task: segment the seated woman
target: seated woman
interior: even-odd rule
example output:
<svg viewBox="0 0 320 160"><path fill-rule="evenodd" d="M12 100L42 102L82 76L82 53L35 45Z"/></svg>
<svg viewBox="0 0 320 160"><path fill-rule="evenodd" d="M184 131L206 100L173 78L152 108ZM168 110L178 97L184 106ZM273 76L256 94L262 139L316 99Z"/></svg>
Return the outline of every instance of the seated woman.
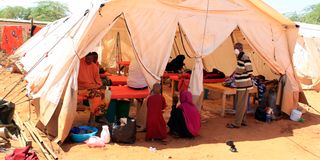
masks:
<svg viewBox="0 0 320 160"><path fill-rule="evenodd" d="M164 97L160 94L161 92L161 86L159 83L155 83L153 87L152 93L153 94L148 97L147 104L147 113L146 132L147 130L146 136L146 140L162 140L162 141L167 138L167 133L165 120L164 119L162 113L166 106L166 102Z"/></svg>
<svg viewBox="0 0 320 160"><path fill-rule="evenodd" d="M168 125L170 129L170 133L176 136L183 138L192 138L198 135L200 130L201 123L200 114L198 110L192 101L192 95L189 91L185 90L180 93L180 103L181 103L177 108L176 105L178 101L178 98L176 97L173 98L173 104L171 114L171 116L168 122Z"/></svg>
<svg viewBox="0 0 320 160"><path fill-rule="evenodd" d="M104 92L101 90L102 84L99 73L99 69L95 62L94 61L94 55L90 52L86 57L80 60L80 64L78 78L78 82L79 94L85 94L88 98L91 103L90 104L90 113L89 124L93 124L95 117L101 114L100 109L101 108L105 107L105 104L103 100L104 98Z"/></svg>
<svg viewBox="0 0 320 160"><path fill-rule="evenodd" d="M98 59L98 53L96 52L91 52L91 54L92 54L94 58L93 63L94 63L98 66L99 70L99 74L101 74L105 73L105 71L103 67L99 64Z"/></svg>
<svg viewBox="0 0 320 160"><path fill-rule="evenodd" d="M185 57L184 55L178 55L177 57L167 64L165 71L169 72L180 73L183 71Z"/></svg>
<svg viewBox="0 0 320 160"><path fill-rule="evenodd" d="M112 84L112 82L107 76L103 75L105 72L104 68L99 64L98 60L98 56L97 52L90 52L90 53L93 57L93 63L97 65L99 71L101 82L103 86L111 86Z"/></svg>

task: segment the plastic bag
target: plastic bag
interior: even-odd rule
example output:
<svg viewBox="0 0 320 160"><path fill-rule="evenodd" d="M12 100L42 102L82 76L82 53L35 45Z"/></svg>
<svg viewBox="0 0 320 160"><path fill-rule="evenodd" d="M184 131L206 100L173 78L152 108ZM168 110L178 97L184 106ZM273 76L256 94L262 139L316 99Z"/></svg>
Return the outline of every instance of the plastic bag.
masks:
<svg viewBox="0 0 320 160"><path fill-rule="evenodd" d="M105 147L103 146L105 146L105 142L99 137L95 136L90 137L87 141L86 139L85 143L91 148Z"/></svg>
<svg viewBox="0 0 320 160"><path fill-rule="evenodd" d="M13 116L15 108L15 104L4 100L3 100L1 101L0 102L0 124L8 124L12 123Z"/></svg>
<svg viewBox="0 0 320 160"><path fill-rule="evenodd" d="M127 124L126 124L123 126L118 125L120 124L114 123L113 124L111 131L111 138L113 142L118 143L127 143L131 144L135 143L136 137L136 123L135 119L129 118L127 120Z"/></svg>

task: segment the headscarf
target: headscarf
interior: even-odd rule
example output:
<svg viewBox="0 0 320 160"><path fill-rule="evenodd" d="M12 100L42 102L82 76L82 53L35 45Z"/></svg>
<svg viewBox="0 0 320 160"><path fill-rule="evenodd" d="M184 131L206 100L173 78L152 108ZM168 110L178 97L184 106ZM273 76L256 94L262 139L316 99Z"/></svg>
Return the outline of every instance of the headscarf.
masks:
<svg viewBox="0 0 320 160"><path fill-rule="evenodd" d="M161 84L159 83L155 83L152 88L150 92L150 95L155 95L156 94L154 90L155 87L159 87L160 89L160 94L161 92Z"/></svg>
<svg viewBox="0 0 320 160"><path fill-rule="evenodd" d="M199 133L201 125L200 113L199 112L195 105L193 104L192 99L192 93L186 90L180 93L180 101L181 103L179 107L180 107L182 111L184 116L185 122L189 131L193 136L197 136Z"/></svg>
<svg viewBox="0 0 320 160"><path fill-rule="evenodd" d="M179 55L169 63L168 64L166 68L166 71L172 71L177 72L183 68L184 64L185 56L183 55Z"/></svg>

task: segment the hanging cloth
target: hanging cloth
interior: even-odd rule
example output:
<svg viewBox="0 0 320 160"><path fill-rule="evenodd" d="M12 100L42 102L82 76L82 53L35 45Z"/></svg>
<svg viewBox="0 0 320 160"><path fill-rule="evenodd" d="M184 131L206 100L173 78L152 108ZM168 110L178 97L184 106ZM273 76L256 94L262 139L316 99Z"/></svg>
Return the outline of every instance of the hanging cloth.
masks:
<svg viewBox="0 0 320 160"><path fill-rule="evenodd" d="M2 41L1 48L1 49L5 51L5 53L9 54L13 54L17 48L18 48L22 45L23 41L22 32L22 27L20 26L5 26L3 29Z"/></svg>

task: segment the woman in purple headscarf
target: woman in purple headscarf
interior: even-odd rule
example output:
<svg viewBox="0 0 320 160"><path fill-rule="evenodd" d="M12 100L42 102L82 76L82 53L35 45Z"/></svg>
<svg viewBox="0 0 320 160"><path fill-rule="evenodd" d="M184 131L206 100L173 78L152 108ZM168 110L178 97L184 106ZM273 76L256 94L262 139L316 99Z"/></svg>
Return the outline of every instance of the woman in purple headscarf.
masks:
<svg viewBox="0 0 320 160"><path fill-rule="evenodd" d="M189 91L185 90L187 91L182 91L180 94L180 100L181 104L177 107L176 108L177 101L177 97L173 97L173 104L171 114L171 116L168 122L168 125L170 129L170 133L177 136L184 138L192 138L198 135L200 130L201 121L200 118L200 114L195 105L193 104L192 99L192 95Z"/></svg>

